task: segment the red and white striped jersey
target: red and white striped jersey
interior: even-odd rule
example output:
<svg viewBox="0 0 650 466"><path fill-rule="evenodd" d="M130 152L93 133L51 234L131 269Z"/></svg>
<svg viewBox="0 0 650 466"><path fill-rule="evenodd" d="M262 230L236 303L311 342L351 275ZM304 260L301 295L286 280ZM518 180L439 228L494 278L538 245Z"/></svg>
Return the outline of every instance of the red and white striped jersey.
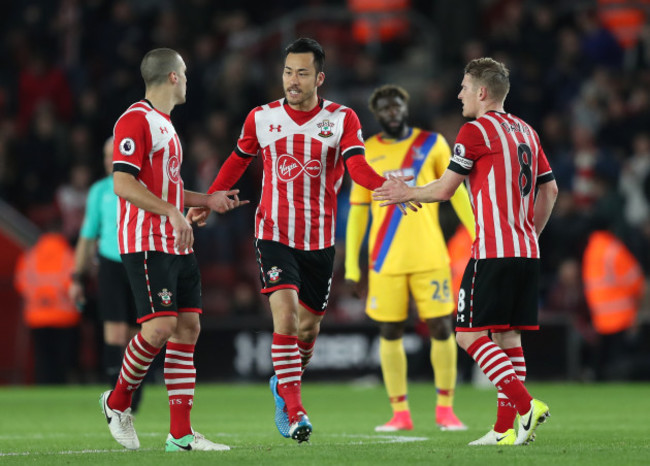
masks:
<svg viewBox="0 0 650 466"><path fill-rule="evenodd" d="M299 250L318 250L334 245L337 195L342 183L345 169L344 159L357 154L364 154L365 149L359 120L354 111L344 106L322 99L313 112L295 112L283 104L284 98L253 109L247 117L235 150L242 155L254 156L261 153L263 164L263 175L261 199L256 213L255 236L260 239L276 241ZM305 122L298 117L301 113L308 118Z"/></svg>
<svg viewBox="0 0 650 466"><path fill-rule="evenodd" d="M180 169L183 158L181 144L169 115L159 112L145 99L132 105L120 117L114 126L113 170L130 173L144 186L156 196L174 205L182 212L184 205L184 185L180 175ZM155 251L181 255L191 253L191 249L179 250L174 247L174 230L166 216L161 216L139 208L120 197L118 205L118 238L120 253L132 253L146 251Z"/></svg>
<svg viewBox="0 0 650 466"><path fill-rule="evenodd" d="M476 238L472 247L472 257L476 259L514 257L539 258L538 240L534 224L534 199L537 185L554 180L551 169L536 132L526 122L511 114L491 111L479 118L463 125L457 137L449 168L459 174L468 175L466 182L471 199L476 221Z"/></svg>

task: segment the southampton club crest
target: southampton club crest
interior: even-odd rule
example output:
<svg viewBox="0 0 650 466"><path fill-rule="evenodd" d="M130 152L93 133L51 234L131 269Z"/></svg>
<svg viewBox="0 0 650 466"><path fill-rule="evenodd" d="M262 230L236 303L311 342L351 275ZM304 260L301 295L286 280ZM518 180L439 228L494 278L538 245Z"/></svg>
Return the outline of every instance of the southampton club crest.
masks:
<svg viewBox="0 0 650 466"><path fill-rule="evenodd" d="M317 124L317 127L321 130L319 134L317 135L324 138L328 138L333 135L332 130L334 124L330 122L327 119L322 121L322 122Z"/></svg>
<svg viewBox="0 0 650 466"><path fill-rule="evenodd" d="M163 288L161 292L158 293L158 295L161 299L161 303L164 307L168 307L171 306L172 302L171 298L173 296L171 292L165 288Z"/></svg>
<svg viewBox="0 0 650 466"><path fill-rule="evenodd" d="M282 270L276 266L274 266L268 271L267 272L268 277L269 275L269 280L271 283L275 283L279 281L280 279L280 274Z"/></svg>

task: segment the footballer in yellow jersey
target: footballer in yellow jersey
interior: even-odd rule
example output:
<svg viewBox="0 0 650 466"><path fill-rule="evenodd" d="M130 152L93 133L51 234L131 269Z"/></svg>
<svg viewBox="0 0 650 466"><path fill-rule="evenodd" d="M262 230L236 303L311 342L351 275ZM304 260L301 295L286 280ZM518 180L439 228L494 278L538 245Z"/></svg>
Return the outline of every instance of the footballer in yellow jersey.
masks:
<svg viewBox="0 0 650 466"><path fill-rule="evenodd" d="M416 214L404 215L396 206L380 207L379 202L373 201L370 191L354 183L350 195L350 210L347 223L345 273L346 280L358 283L360 279L359 254L370 215L368 291L366 313L380 325L380 357L383 375L394 416L387 424L376 427L377 431L411 430L413 426L407 401L406 360L402 339L408 315L409 294L413 296L420 318L426 322L431 336L431 359L434 371L437 396L436 420L442 430L462 430L466 428L454 414L452 406L456 377L457 347L453 333L451 317L454 307L449 257L438 217L438 204L425 204ZM413 176L412 185L424 185L440 177L447 168L451 155L449 146L441 134L407 126L409 94L399 86L385 85L375 90L369 101L370 108L382 128L382 133L370 137L366 142L366 159L373 169L387 178L391 175ZM461 222L474 239L474 219L467 191L462 185L451 199L452 205Z"/></svg>

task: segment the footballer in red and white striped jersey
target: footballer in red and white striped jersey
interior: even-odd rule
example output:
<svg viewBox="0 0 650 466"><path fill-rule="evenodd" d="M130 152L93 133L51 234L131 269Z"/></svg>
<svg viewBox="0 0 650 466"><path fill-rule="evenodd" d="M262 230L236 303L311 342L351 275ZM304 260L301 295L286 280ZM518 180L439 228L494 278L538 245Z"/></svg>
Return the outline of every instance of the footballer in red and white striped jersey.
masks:
<svg viewBox="0 0 650 466"><path fill-rule="evenodd" d="M130 173L151 192L158 197L174 205L182 212L184 205L184 185L180 175L180 169L183 157L180 141L169 115L159 112L146 100L142 100L129 107L116 123L114 130L113 170ZM191 249L180 250L174 247L174 230L166 216L158 215L137 207L121 197L118 204L118 241L121 254L149 251L156 251L171 254L182 255L192 253Z"/></svg>
<svg viewBox="0 0 650 466"><path fill-rule="evenodd" d="M344 106L322 99L312 111L304 112L293 110L284 98L253 109L246 118L235 152L242 157L251 157L261 153L263 164L263 177L261 198L256 214L255 236L260 239L276 241L299 250L318 250L333 246L335 241L335 224L337 205L337 194L342 184L345 167L344 160L356 155L364 155L365 149L359 119L354 111Z"/></svg>
<svg viewBox="0 0 650 466"><path fill-rule="evenodd" d="M466 180L476 220L476 238L472 247L472 258L477 259L513 257L539 258L539 247L534 222L534 201L537 185L554 180L553 174L536 132L525 122L512 114L490 111L479 118L463 125L457 137L449 167L453 171L462 175L469 175Z"/></svg>

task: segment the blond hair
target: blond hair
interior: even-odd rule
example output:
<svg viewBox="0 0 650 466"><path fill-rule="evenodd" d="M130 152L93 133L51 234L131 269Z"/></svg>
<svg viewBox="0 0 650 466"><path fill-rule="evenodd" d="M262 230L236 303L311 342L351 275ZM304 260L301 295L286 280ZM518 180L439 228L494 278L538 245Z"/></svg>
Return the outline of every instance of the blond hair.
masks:
<svg viewBox="0 0 650 466"><path fill-rule="evenodd" d="M505 99L510 89L509 75L510 73L507 67L502 63L488 57L471 60L465 67L464 73L469 75L479 84L487 88L489 96L496 101L501 102Z"/></svg>

